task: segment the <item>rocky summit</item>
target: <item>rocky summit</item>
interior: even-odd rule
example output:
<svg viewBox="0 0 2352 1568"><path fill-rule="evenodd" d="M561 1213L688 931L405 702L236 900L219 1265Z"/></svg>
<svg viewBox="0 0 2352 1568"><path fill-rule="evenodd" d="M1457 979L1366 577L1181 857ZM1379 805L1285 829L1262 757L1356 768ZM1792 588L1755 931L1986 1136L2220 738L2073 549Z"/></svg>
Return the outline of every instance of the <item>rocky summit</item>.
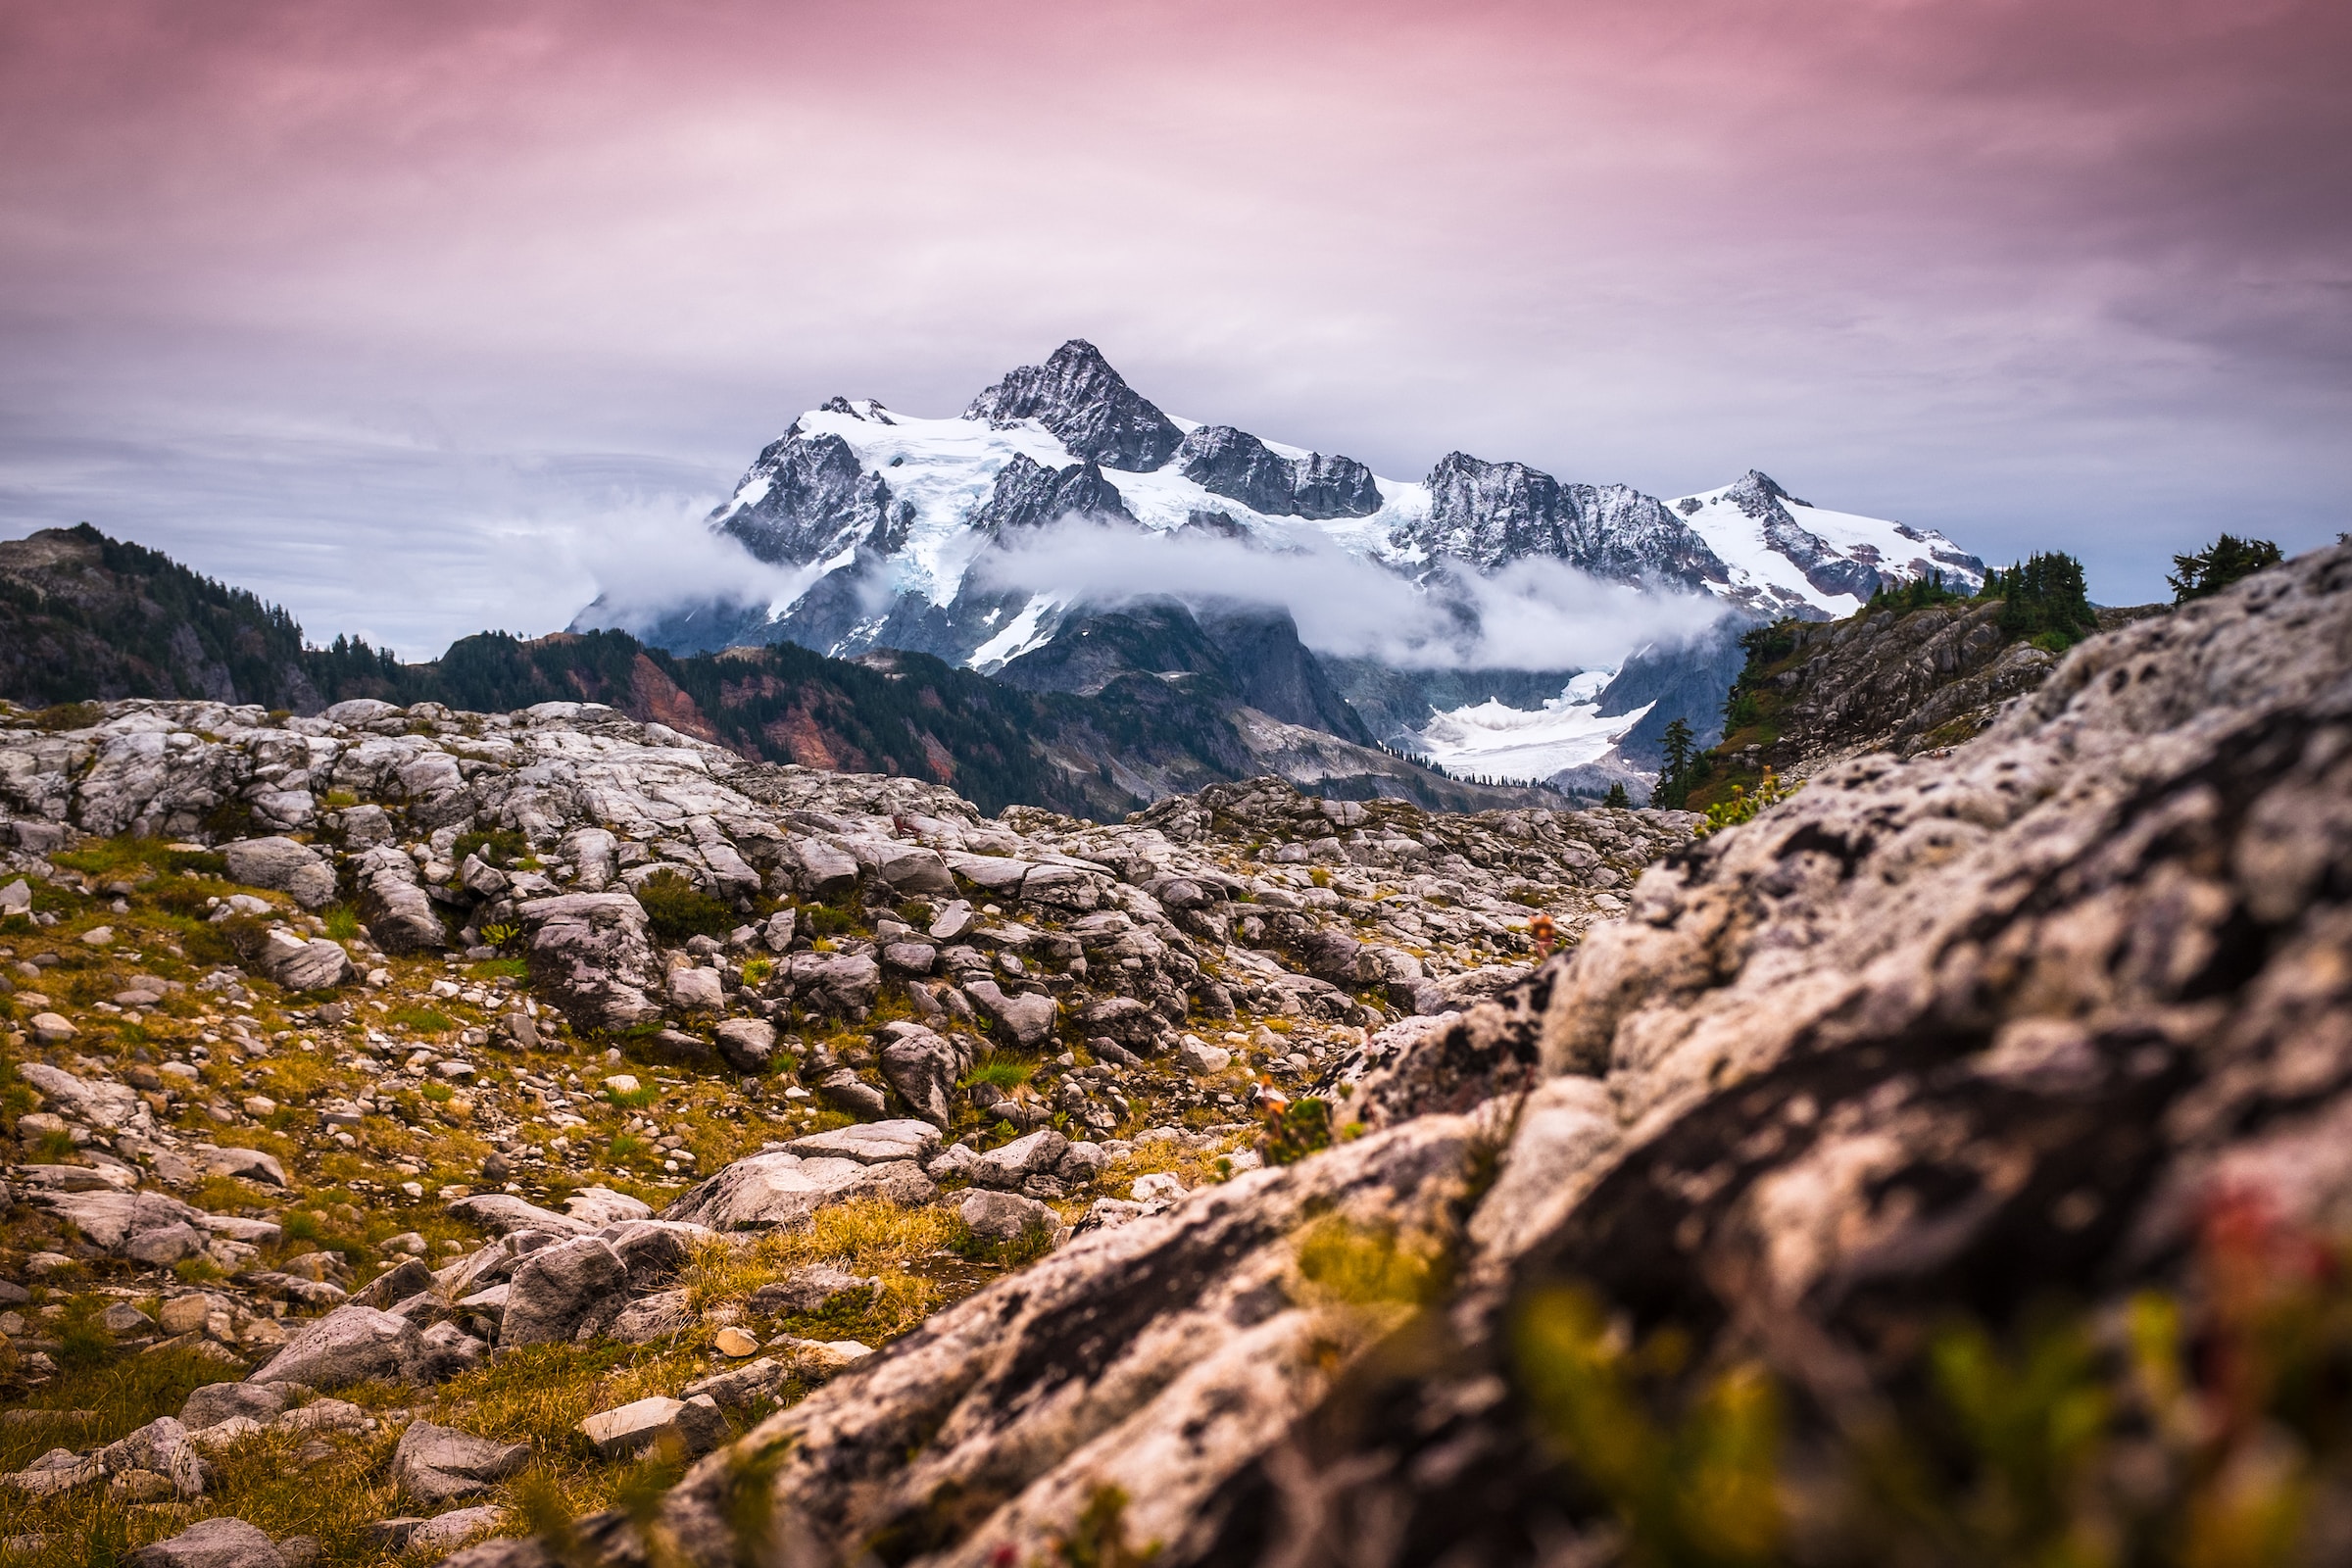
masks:
<svg viewBox="0 0 2352 1568"><path fill-rule="evenodd" d="M304 720L213 704L131 702L10 720L0 739L10 879L0 886L11 1022L7 1476L13 1551L64 1563L88 1518L117 1519L145 1561L698 1564L2328 1563L2352 1550L2352 547L2334 548L2076 645L1971 740L1826 761L1788 798L1721 826L1663 811L1434 813L1247 781L1166 799L1115 825L1010 806L990 818L938 785L768 764L577 703L493 715L358 702ZM1110 452L1152 431L1133 419L1092 433ZM1966 611L1918 630L1969 640Z"/></svg>

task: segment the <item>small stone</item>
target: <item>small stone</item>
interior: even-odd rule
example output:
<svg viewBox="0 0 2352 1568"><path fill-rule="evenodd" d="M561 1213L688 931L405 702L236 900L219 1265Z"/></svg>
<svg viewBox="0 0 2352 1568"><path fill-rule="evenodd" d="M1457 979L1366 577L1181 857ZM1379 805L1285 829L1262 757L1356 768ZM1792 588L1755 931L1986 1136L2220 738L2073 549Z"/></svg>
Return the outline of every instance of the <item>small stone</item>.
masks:
<svg viewBox="0 0 2352 1568"><path fill-rule="evenodd" d="M1134 1201L1147 1204L1172 1201L1184 1195L1185 1189L1181 1180L1170 1173L1152 1173L1138 1178L1131 1184L1130 1197Z"/></svg>
<svg viewBox="0 0 2352 1568"><path fill-rule="evenodd" d="M1058 1240L1063 1230L1056 1212L1044 1202L1013 1194L976 1189L963 1195L956 1204L957 1213L974 1239L993 1246L1012 1245L1035 1238L1051 1243Z"/></svg>
<svg viewBox="0 0 2352 1568"><path fill-rule="evenodd" d="M759 1343L753 1336L739 1328L731 1326L720 1330L714 1338L714 1347L721 1354L738 1359L750 1356L758 1350Z"/></svg>
<svg viewBox="0 0 2352 1568"><path fill-rule="evenodd" d="M529 1462L531 1450L527 1444L503 1444L420 1420L410 1423L394 1453L390 1477L403 1494L423 1503L434 1504L482 1494Z"/></svg>
<svg viewBox="0 0 2352 1568"><path fill-rule="evenodd" d="M158 1321L168 1334L178 1335L202 1331L214 1305L213 1298L204 1295L192 1295L174 1298L162 1303L158 1310Z"/></svg>
<svg viewBox="0 0 2352 1568"><path fill-rule="evenodd" d="M768 1348L777 1351L794 1370L804 1374L828 1375L845 1369L873 1354L873 1350L862 1343L849 1340L827 1342L781 1336L769 1343Z"/></svg>
<svg viewBox="0 0 2352 1568"><path fill-rule="evenodd" d="M1195 1037L1187 1036L1180 1048L1177 1056L1178 1064L1185 1070L1197 1076L1211 1076L1225 1071L1232 1061L1232 1053L1222 1048L1209 1046Z"/></svg>
<svg viewBox="0 0 2352 1568"><path fill-rule="evenodd" d="M116 1302L108 1307L101 1316L101 1320L109 1331L118 1335L132 1335L152 1331L156 1326L156 1321L126 1302Z"/></svg>
<svg viewBox="0 0 2352 1568"><path fill-rule="evenodd" d="M603 1081L603 1088L611 1095L632 1095L637 1093L641 1086L639 1080L633 1075L622 1073L609 1074Z"/></svg>
<svg viewBox="0 0 2352 1568"><path fill-rule="evenodd" d="M687 1401L657 1396L589 1416L577 1428L608 1458L630 1457L666 1442L675 1443L691 1457L707 1451L725 1436L725 1421L714 1400L703 1395Z"/></svg>

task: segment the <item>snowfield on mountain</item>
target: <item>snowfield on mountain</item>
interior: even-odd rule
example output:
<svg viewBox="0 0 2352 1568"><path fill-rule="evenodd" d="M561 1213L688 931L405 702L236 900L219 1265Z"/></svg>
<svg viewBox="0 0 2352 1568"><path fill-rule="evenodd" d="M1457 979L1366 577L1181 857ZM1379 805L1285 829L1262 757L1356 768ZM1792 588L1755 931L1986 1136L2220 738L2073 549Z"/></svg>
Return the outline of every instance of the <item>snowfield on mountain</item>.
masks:
<svg viewBox="0 0 2352 1568"><path fill-rule="evenodd" d="M1639 652L1659 657L1723 613L1743 624L1788 615L1825 619L1852 613L1879 588L1936 572L1957 589L1980 585L1984 564L1934 530L1812 507L1754 470L1728 486L1668 502L1621 485L1567 484L1524 465L1450 453L1419 481L1379 477L1359 463L1165 415L1128 385L1090 343L1073 339L1042 365L1013 371L954 417L914 417L870 399L836 398L801 416L760 456L708 525L790 578L780 596L650 606L609 597L585 611L576 625L618 623L677 652L787 639L838 656L890 647L927 653L994 674L1046 647L1085 615L1152 595L1174 595L1198 612L1221 600L1267 603L1293 612L1312 648L1319 633L1306 605L1342 589L1285 569L1300 557L1344 562L1391 575L1426 603L1427 625L1375 657L1399 665L1470 663L1612 674ZM1536 752L1482 734L1494 723L1453 709L1445 735L1421 725L1381 739L1448 759L1464 769L1530 779L1597 760L1640 722L1639 702L1611 700L1603 685L1592 715L1625 720L1564 732ZM1510 594L1487 585L1542 568L1562 569L1635 597L1554 596L1550 646L1480 658L1479 627L1507 611ZM1222 554L1219 571L1170 569L1169 544ZM1075 549L1093 555L1083 589L1053 580ZM1076 521L1110 531L1075 543L1058 533Z"/></svg>

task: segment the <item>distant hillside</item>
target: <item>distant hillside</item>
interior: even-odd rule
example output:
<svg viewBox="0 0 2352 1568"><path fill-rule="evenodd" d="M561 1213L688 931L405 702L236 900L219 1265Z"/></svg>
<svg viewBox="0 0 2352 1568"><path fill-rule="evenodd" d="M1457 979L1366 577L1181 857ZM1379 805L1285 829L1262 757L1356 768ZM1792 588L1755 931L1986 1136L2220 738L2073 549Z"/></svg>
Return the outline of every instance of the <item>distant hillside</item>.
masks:
<svg viewBox="0 0 2352 1568"><path fill-rule="evenodd" d="M108 538L86 523L0 543L0 693L36 707L84 699L154 698L207 699L303 710L319 707L322 698L307 672L301 627L282 610L190 570L157 552Z"/></svg>
<svg viewBox="0 0 2352 1568"><path fill-rule="evenodd" d="M1883 594L1857 614L1827 623L1787 619L1748 631L1740 640L1746 661L1725 703L1722 741L1693 757L1677 778L1671 763L1659 786L1659 801L1701 808L1727 797L1734 787L1753 788L1767 766L1783 777L1809 772L1828 760L1876 749L1907 756L1968 740L1988 726L2010 700L2042 684L2075 640L2164 611L2164 606L2096 610L2082 596L2080 566L2063 556L2043 556L2008 573L1992 572L1984 591L1971 598L1920 583Z"/></svg>
<svg viewBox="0 0 2352 1568"><path fill-rule="evenodd" d="M1275 772L1329 798L1401 798L1445 810L1564 804L1554 794L1454 781L1381 749L1298 723L1346 707L1281 658L1281 640L1244 621L1217 625L1193 673L1177 680L1111 656L1112 620L1102 621L1104 657L1087 670L1021 669L1027 690L914 653L882 650L851 662L786 644L679 658L613 630L531 638L485 632L457 641L436 661L413 665L347 636L311 648L288 612L85 525L0 544L0 695L33 707L120 697L204 698L309 713L354 697L502 712L549 701L598 702L767 761L912 776L951 786L988 810L1022 803L1110 820L1170 794Z"/></svg>

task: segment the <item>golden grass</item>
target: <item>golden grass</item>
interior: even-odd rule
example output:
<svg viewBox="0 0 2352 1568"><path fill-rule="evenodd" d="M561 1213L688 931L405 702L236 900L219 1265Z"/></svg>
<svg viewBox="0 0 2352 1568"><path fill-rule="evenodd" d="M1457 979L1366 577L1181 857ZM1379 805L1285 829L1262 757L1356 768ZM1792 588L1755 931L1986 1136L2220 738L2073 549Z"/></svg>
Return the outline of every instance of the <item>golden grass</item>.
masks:
<svg viewBox="0 0 2352 1568"><path fill-rule="evenodd" d="M821 1338L854 1338L874 1346L910 1331L942 1306L983 1283L995 1271L974 1271L952 1251L965 1237L962 1221L950 1210L938 1207L906 1208L870 1198L822 1208L807 1228L765 1234L747 1247L718 1241L703 1245L682 1278L690 1306L698 1312L740 1306L758 1289L808 1263L830 1263L856 1275L879 1279L881 1290L825 1313L784 1320L784 1330Z"/></svg>

